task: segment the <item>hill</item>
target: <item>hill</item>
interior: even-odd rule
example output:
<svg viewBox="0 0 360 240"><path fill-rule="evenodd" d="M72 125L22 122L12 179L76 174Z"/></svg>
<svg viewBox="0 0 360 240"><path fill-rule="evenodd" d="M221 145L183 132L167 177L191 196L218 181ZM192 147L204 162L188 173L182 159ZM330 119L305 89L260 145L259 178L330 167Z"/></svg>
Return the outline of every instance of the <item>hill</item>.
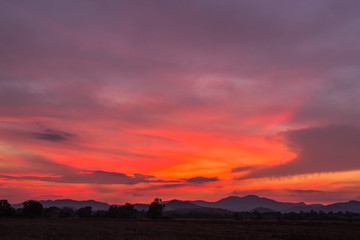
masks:
<svg viewBox="0 0 360 240"><path fill-rule="evenodd" d="M249 195L244 197L230 196L226 198L222 199L215 202L195 201L192 202L196 204L205 207L220 208L232 211L250 211L255 208L266 208L271 209L275 211L285 211L286 209L298 206L306 206L306 203L300 203L278 202L274 200L266 198L259 197L255 195Z"/></svg>
<svg viewBox="0 0 360 240"><path fill-rule="evenodd" d="M109 204L92 200L80 201L73 200L69 199L60 199L58 200L40 200L39 202L46 208L54 206L59 208L66 207L77 209L83 207L87 206L91 206L93 210L108 210L110 206ZM17 208L22 208L24 204L21 203L17 204L13 204L12 207Z"/></svg>
<svg viewBox="0 0 360 240"><path fill-rule="evenodd" d="M335 212L349 212L360 213L360 201L353 200L348 202L341 202L327 205L319 204L312 204L308 205L302 202L298 203L280 202L274 200L253 195L249 195L243 197L231 196L221 199L215 202L209 202L201 200L192 201L172 200L163 202L166 204L165 211L169 211L185 209L197 209L197 211L207 211L215 211L212 209L221 209L234 212L251 211L255 209L270 211L277 211L285 213L290 212L308 212L312 210L314 211ZM53 206L61 208L64 207L68 207L76 209L87 206L91 206L93 210L107 210L110 206L109 204L92 200L79 201L68 199L60 199L58 200L44 200L38 201L45 207L49 207ZM135 203L134 206L138 211L147 211L150 204ZM23 203L11 205L15 208L23 208Z"/></svg>

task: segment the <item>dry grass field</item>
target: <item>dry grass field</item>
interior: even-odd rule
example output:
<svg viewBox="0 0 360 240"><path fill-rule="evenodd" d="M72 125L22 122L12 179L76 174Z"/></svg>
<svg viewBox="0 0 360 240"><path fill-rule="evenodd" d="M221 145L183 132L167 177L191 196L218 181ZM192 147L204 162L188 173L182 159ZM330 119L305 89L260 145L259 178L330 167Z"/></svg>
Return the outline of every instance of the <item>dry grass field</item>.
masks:
<svg viewBox="0 0 360 240"><path fill-rule="evenodd" d="M193 221L161 220L157 221L153 220L131 220L97 219L43 219L0 219L0 240L7 240L29 239L56 240L60 239L77 240L101 239L140 240L154 239L163 240L206 239L224 240L228 239L251 240L265 240L267 239L278 240L282 239L287 240L341 240L360 239L360 224L345 223L299 222L295 223L259 222L214 221L201 220Z"/></svg>

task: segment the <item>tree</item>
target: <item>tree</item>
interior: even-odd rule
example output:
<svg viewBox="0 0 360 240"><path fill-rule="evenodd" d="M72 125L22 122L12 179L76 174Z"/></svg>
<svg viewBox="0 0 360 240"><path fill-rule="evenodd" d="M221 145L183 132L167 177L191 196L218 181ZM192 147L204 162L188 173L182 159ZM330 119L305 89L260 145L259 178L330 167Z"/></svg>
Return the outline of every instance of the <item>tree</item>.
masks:
<svg viewBox="0 0 360 240"><path fill-rule="evenodd" d="M66 207L64 207L60 209L59 217L62 218L67 218L75 216L75 212L72 208Z"/></svg>
<svg viewBox="0 0 360 240"><path fill-rule="evenodd" d="M133 207L135 206L129 203L124 204L126 205L118 206L114 205L110 206L109 211L108 209L109 215L110 217L117 218L136 218L138 214L138 211Z"/></svg>
<svg viewBox="0 0 360 240"><path fill-rule="evenodd" d="M163 214L163 211L165 207L165 204L163 204L161 199L159 198L155 198L153 202L150 205L147 213L147 217L152 218L161 218Z"/></svg>
<svg viewBox="0 0 360 240"><path fill-rule="evenodd" d="M4 200L0 200L0 217L9 217L14 215L15 213L15 209L11 207L11 206L8 202L7 200L3 199Z"/></svg>
<svg viewBox="0 0 360 240"><path fill-rule="evenodd" d="M54 206L50 206L52 207L46 208L43 210L43 216L48 218L52 218L59 217L60 213L60 208Z"/></svg>
<svg viewBox="0 0 360 240"><path fill-rule="evenodd" d="M23 212L24 216L29 217L38 217L42 215L43 207L43 205L39 202L32 200L30 200L23 203Z"/></svg>
<svg viewBox="0 0 360 240"><path fill-rule="evenodd" d="M82 218L88 218L92 217L92 208L91 206L87 206L85 207L79 208L77 211L77 215Z"/></svg>
<svg viewBox="0 0 360 240"><path fill-rule="evenodd" d="M94 217L97 218L104 218L109 217L109 215L108 211L104 210L96 210L93 214Z"/></svg>

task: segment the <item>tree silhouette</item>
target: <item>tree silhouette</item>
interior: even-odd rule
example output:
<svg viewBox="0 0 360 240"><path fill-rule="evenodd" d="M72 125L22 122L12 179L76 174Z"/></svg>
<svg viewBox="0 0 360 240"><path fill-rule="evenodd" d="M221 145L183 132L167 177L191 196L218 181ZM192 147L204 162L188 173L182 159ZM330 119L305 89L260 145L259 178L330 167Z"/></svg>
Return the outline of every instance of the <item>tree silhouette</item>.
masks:
<svg viewBox="0 0 360 240"><path fill-rule="evenodd" d="M32 200L30 200L23 203L23 212L24 216L29 217L38 217L42 215L43 207L43 205L39 202Z"/></svg>
<svg viewBox="0 0 360 240"><path fill-rule="evenodd" d="M72 217L75 215L75 211L71 208L67 207L64 207L60 209L59 217L63 218L67 218Z"/></svg>
<svg viewBox="0 0 360 240"><path fill-rule="evenodd" d="M163 215L163 211L165 207L165 204L163 204L161 199L159 198L155 198L153 202L150 205L147 213L147 217L157 219L157 218L161 218Z"/></svg>
<svg viewBox="0 0 360 240"><path fill-rule="evenodd" d="M0 200L0 217L10 217L14 215L15 213L15 209L11 207L11 206L8 202L7 200L3 199L4 200Z"/></svg>
<svg viewBox="0 0 360 240"><path fill-rule="evenodd" d="M92 217L92 207L90 206L85 206L87 207L83 207L77 210L77 215L82 218L88 218Z"/></svg>
<svg viewBox="0 0 360 240"><path fill-rule="evenodd" d="M129 203L124 204L126 205L118 206L114 205L110 206L109 211L108 209L109 215L110 217L117 218L136 218L138 214L138 211L133 207L135 206Z"/></svg>
<svg viewBox="0 0 360 240"><path fill-rule="evenodd" d="M60 213L60 208L54 206L50 206L52 207L46 208L43 210L43 216L48 218L52 218L59 217Z"/></svg>

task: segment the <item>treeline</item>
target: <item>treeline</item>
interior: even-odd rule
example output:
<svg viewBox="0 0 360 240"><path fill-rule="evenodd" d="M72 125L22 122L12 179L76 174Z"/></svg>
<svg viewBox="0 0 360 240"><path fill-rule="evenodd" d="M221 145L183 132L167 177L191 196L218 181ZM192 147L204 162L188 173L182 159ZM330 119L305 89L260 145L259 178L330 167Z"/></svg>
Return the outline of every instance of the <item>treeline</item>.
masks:
<svg viewBox="0 0 360 240"><path fill-rule="evenodd" d="M235 220L265 220L288 221L345 221L349 222L360 221L360 214L352 212L330 212L316 211L312 210L308 212L295 212L286 213L276 212L269 212L261 213L257 211L247 212L238 212L234 214Z"/></svg>
<svg viewBox="0 0 360 240"><path fill-rule="evenodd" d="M240 221L306 221L339 221L356 222L360 222L360 213L348 212L326 212L320 211L298 212L300 213L293 212L289 213L273 212L262 212L256 211L238 212L234 212L228 211L221 209L209 209L198 208L194 209L181 209L164 212L164 217L170 218L185 219L234 219Z"/></svg>
<svg viewBox="0 0 360 240"><path fill-rule="evenodd" d="M149 209L140 211L136 210L132 204L128 203L124 205L111 205L108 210L94 210L89 206L80 208L76 210L72 208L66 207L59 208L54 206L46 208L39 202L30 200L23 203L23 208L14 209L6 200L0 200L0 217L15 218L97 218L121 218L128 219L151 218L184 219L233 219L239 221L327 221L337 221L360 222L360 213L348 212L329 212L317 211L284 213L278 212L261 212L257 211L243 212L233 212L221 209L202 208L188 209L181 209L164 212L165 204L163 204L161 199L157 198L149 205Z"/></svg>
<svg viewBox="0 0 360 240"><path fill-rule="evenodd" d="M6 200L0 200L0 217L15 218L20 218L24 217L29 218L38 218L42 217L47 218L114 218L120 218L133 219L146 217L149 218L163 218L163 211L165 207L165 204L163 204L161 199L157 198L149 205L148 211L139 211L134 208L134 205L127 203L124 205L114 205L110 206L108 210L99 210L93 211L91 206L82 207L76 210L72 208L66 207L59 208L54 206L46 208L39 202L32 200L27 201L23 203L23 208L16 209L12 207L10 203Z"/></svg>
<svg viewBox="0 0 360 240"><path fill-rule="evenodd" d="M263 212L255 211L239 212L221 211L217 211L220 209L209 209L207 212L200 208L201 209L182 209L169 211L164 213L164 216L168 218L187 219L234 219L238 221L276 221L280 222L285 221L339 221L356 222L360 222L360 214L352 212L325 212L321 211L317 212L312 210L308 212L298 212L300 213L293 212L289 213L273 212Z"/></svg>

